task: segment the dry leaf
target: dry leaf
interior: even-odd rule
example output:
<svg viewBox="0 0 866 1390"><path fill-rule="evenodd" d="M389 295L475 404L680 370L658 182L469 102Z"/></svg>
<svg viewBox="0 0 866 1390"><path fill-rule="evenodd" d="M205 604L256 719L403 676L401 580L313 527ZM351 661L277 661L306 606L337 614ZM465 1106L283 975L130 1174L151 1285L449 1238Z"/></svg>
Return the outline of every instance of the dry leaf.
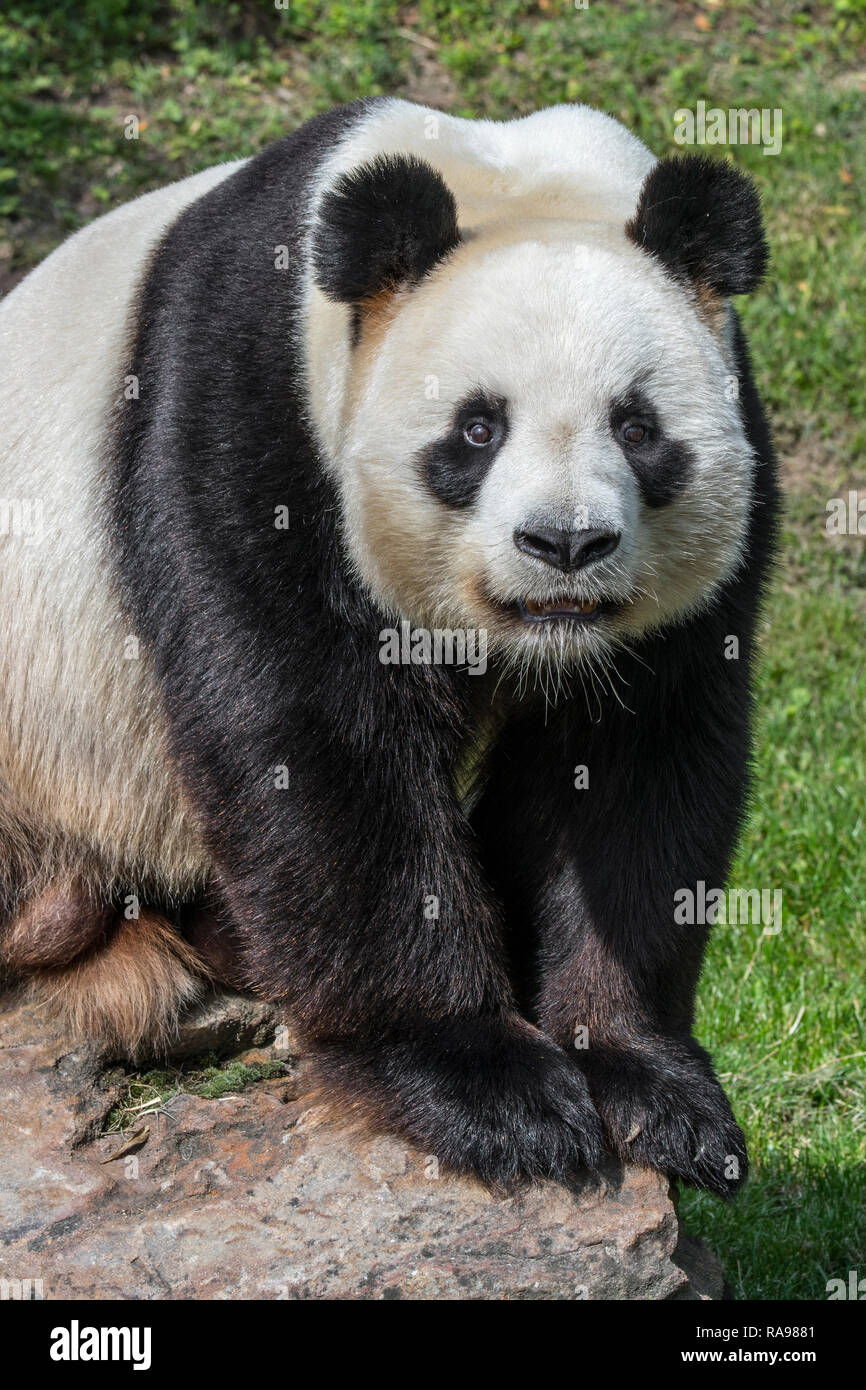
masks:
<svg viewBox="0 0 866 1390"><path fill-rule="evenodd" d="M145 1125L136 1130L122 1146L117 1151L101 1161L101 1164L106 1164L122 1157L145 1143L150 1134L150 1130L149 1126Z"/></svg>

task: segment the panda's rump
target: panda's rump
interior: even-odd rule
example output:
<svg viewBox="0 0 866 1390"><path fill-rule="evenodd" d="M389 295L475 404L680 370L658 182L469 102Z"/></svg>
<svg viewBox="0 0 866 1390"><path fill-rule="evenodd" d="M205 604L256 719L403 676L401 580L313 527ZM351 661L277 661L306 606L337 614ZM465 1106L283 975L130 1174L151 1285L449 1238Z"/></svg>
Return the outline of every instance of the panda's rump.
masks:
<svg viewBox="0 0 866 1390"><path fill-rule="evenodd" d="M0 304L0 879L0 910L22 892L38 891L73 868L105 888L128 882L133 893L140 879L176 897L202 881L207 868L190 813L169 767L159 697L147 670L147 658L123 613L108 563L104 501L105 433L110 409L124 385L129 310L150 249L182 209L232 171L229 164L138 200L95 222L60 247Z"/></svg>

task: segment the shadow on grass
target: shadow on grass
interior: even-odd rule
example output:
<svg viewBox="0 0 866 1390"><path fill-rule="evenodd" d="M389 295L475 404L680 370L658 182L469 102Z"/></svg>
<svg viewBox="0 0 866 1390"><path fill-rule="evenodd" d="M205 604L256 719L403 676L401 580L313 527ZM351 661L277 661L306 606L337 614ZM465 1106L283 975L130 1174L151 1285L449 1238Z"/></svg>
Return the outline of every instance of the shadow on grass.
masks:
<svg viewBox="0 0 866 1390"><path fill-rule="evenodd" d="M739 1196L727 1206L704 1192L682 1191L680 1213L686 1231L705 1239L720 1260L735 1299L826 1300L828 1280L842 1279L847 1288L850 1270L859 1270L858 1277L866 1277L866 1165L834 1170L826 1168L819 1171L807 1163L797 1167L772 1158L762 1162Z"/></svg>

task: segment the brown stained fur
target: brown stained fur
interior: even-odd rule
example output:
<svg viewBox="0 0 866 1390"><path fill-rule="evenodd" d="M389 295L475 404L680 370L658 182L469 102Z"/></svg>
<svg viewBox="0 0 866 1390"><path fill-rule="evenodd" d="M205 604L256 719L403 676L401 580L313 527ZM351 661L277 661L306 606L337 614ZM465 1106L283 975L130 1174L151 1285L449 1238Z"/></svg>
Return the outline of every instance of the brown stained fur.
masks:
<svg viewBox="0 0 866 1390"><path fill-rule="evenodd" d="M726 320L726 301L707 285L699 282L695 287L695 300L697 311L712 333L720 340L724 331Z"/></svg>
<svg viewBox="0 0 866 1390"><path fill-rule="evenodd" d="M99 1039L119 1054L131 1057L164 1049L174 1034L179 1013L201 994L208 971L198 955L159 914L144 910L136 920L117 919L108 939L78 958L70 965L37 969L28 978L29 995L73 1036Z"/></svg>
<svg viewBox="0 0 866 1390"><path fill-rule="evenodd" d="M371 352L380 346L381 339L398 311L402 298L397 294L398 287L389 286L375 294L369 296L360 303L362 342Z"/></svg>
<svg viewBox="0 0 866 1390"><path fill-rule="evenodd" d="M346 1136L361 1141L372 1140L400 1133L402 1128L399 1113L384 1091L371 1084L359 1088L348 1060L324 1050L312 1050L303 1060L300 1087L305 1111L311 1112L317 1124L334 1125Z"/></svg>
<svg viewBox="0 0 866 1390"><path fill-rule="evenodd" d="M374 365L386 333L406 299L406 293L398 287L388 287L369 297L359 303L359 339L353 350L352 365L352 379L346 405L350 413L366 386L367 379Z"/></svg>

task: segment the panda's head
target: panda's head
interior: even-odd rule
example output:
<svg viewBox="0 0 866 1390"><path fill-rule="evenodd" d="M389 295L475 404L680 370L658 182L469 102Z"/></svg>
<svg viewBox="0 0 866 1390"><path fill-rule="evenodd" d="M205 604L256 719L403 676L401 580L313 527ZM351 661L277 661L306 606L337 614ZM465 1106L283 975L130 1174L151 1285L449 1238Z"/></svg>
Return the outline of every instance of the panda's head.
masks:
<svg viewBox="0 0 866 1390"><path fill-rule="evenodd" d="M624 226L525 216L487 220L462 231L454 198L439 173L419 159L391 155L341 176L321 200L311 242L318 290L338 314L311 347L321 366L313 407L317 428L341 492L346 543L360 579L389 611L427 628L486 628L492 654L573 664L598 658L627 639L695 612L734 571L742 558L750 507L754 461L738 408L727 296L754 288L766 257L757 195L749 181L728 164L697 157L659 161L645 180L633 218Z"/></svg>

